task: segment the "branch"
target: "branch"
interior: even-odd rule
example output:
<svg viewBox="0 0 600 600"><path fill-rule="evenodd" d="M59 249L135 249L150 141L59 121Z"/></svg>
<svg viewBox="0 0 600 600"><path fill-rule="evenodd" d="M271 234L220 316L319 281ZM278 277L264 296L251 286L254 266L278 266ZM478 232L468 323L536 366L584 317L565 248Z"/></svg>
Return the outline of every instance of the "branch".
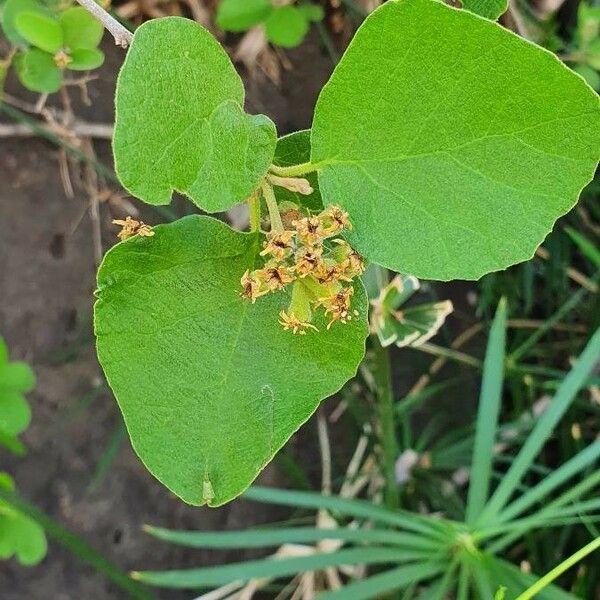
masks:
<svg viewBox="0 0 600 600"><path fill-rule="evenodd" d="M114 38L116 45L126 48L130 45L133 39L133 34L93 0L76 0L79 4L99 20L107 30L111 33Z"/></svg>

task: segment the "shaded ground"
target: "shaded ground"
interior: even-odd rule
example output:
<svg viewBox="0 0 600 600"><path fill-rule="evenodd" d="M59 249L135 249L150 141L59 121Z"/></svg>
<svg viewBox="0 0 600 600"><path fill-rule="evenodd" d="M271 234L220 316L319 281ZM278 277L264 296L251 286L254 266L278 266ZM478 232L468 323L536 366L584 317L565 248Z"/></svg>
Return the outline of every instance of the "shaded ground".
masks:
<svg viewBox="0 0 600 600"><path fill-rule="evenodd" d="M120 426L120 417L110 393L104 386L93 348L91 314L95 275L92 226L87 210L87 196L75 182L75 198L67 199L60 176L55 147L41 139L0 139L0 332L6 339L13 358L29 361L38 376L38 387L29 397L33 411L33 422L24 439L30 451L24 459L15 459L0 450L0 468L12 472L22 495L82 537L124 569L172 568L211 563L224 555L196 553L153 541L139 530L147 522L175 528L229 529L274 519L273 510L237 501L221 510L190 509L153 480L124 441L113 464L96 492L89 489L106 446ZM314 36L299 49L288 53L295 69L284 72L281 90L264 79L247 81L249 112L263 112L275 120L281 134L309 126L316 96L329 74L331 64ZM62 599L113 600L125 595L52 542L48 556L37 568L23 569L14 562L0 562L0 596L3 600ZM106 44L108 59L97 80L90 85L91 108L76 107L77 115L92 122L111 123L114 80L123 52ZM115 243L108 206L101 206L102 237L105 248ZM263 475L263 483L271 484L282 480L273 466ZM97 143L95 147L101 159L110 164L109 144ZM163 598L184 598L190 594L162 593ZM157 222L157 215L148 215L149 223ZM11 92L24 94L16 85Z"/></svg>

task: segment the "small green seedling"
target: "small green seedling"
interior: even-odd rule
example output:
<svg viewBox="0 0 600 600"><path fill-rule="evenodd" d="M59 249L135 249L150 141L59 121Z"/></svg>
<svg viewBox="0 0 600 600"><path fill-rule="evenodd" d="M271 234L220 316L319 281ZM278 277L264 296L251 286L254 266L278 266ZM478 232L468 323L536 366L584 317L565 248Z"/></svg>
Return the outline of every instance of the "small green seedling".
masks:
<svg viewBox="0 0 600 600"><path fill-rule="evenodd" d="M9 362L8 351L4 341L0 336L0 444L18 454L22 454L24 449L18 437L29 425L31 418L31 410L25 398L25 394L33 389L35 382L34 373L26 363L17 361Z"/></svg>
<svg viewBox="0 0 600 600"><path fill-rule="evenodd" d="M23 396L35 386L35 377L29 366L22 362L9 362L7 346L0 336L0 444L18 454L23 454L24 448L17 436L29 426L31 415L30 407ZM7 559L15 555L20 563L27 566L36 564L42 560L46 553L47 548L46 539L42 528L4 499L0 499L0 559ZM11 493L15 492L15 483L6 472L0 472L0 490Z"/></svg>
<svg viewBox="0 0 600 600"><path fill-rule="evenodd" d="M103 26L82 7L74 7L58 10L39 0L7 0L2 15L2 30L15 49L13 62L18 79L27 89L42 93L50 93L58 91L63 84L65 70L83 71L95 69L103 63L105 55L98 49L103 33Z"/></svg>
<svg viewBox="0 0 600 600"><path fill-rule="evenodd" d="M193 216L152 228L132 220L125 223L124 240L108 252L99 270L95 322L99 360L123 413L133 446L151 472L179 497L192 504L221 505L241 494L296 430L313 414L322 399L338 391L355 373L365 353L369 306L360 275L367 262L426 280L474 279L531 258L558 218L570 210L595 171L600 153L600 102L591 88L553 55L481 16L431 0L389 0L365 20L317 100L312 129L278 139L275 125L266 116L245 113L244 87L226 52L208 31L191 21L173 16L148 22L136 30L117 83L114 146L116 172L127 191L151 205L167 205L176 190L208 214L224 211L246 200L251 230L242 233L208 216ZM395 330L395 341L411 338L398 312L399 289L377 317ZM424 311L413 324L425 337L450 308L446 305Z"/></svg>
<svg viewBox="0 0 600 600"><path fill-rule="evenodd" d="M311 22L320 22L324 16L323 8L315 4L304 2L294 4L292 0L286 3L278 2L271 0L222 0L219 6L216 18L216 25L225 31L242 32L259 25L264 26L266 36L269 42L275 45L287 48L298 46L302 42L308 31Z"/></svg>
<svg viewBox="0 0 600 600"><path fill-rule="evenodd" d="M22 566L32 566L37 564L45 557L47 550L47 543L43 528L37 523L22 513L8 502L0 498L0 559L9 559L14 555ZM0 491L11 493L15 492L15 484L11 477L5 472L0 472Z"/></svg>

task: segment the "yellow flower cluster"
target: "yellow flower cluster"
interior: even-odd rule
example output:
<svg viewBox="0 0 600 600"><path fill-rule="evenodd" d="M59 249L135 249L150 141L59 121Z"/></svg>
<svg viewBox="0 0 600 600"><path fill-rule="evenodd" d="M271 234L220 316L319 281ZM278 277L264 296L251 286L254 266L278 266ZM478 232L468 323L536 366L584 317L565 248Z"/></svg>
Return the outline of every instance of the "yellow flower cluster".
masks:
<svg viewBox="0 0 600 600"><path fill-rule="evenodd" d="M121 231L116 235L121 241L137 235L144 237L151 237L155 235L155 233L149 225L147 225L142 221L138 221L129 216L127 216L125 220L113 220L112 223L122 227Z"/></svg>
<svg viewBox="0 0 600 600"><path fill-rule="evenodd" d="M241 279L242 296L254 302L261 296L281 290L292 284L292 299L289 309L280 313L280 324L287 330L303 335L310 329L317 330L312 321L314 311L321 308L330 319L328 329L337 321L347 324L357 312L350 310L354 289L350 283L364 271L364 262L361 256L344 240L336 236L344 230L352 228L347 213L337 206L330 206L318 215L298 218L292 221L290 230L268 232L261 255L268 258L262 269L245 272Z"/></svg>

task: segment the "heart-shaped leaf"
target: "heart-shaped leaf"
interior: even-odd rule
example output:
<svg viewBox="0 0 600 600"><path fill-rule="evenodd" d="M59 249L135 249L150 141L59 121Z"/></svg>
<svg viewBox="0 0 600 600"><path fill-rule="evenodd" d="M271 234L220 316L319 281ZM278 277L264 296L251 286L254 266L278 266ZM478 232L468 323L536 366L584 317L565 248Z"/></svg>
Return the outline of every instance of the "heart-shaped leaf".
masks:
<svg viewBox="0 0 600 600"><path fill-rule="evenodd" d="M319 98L312 130L312 161L318 166L320 190L325 204L339 204L348 211L355 229L347 238L367 258L392 269L430 279L473 279L531 257L556 220L574 205L583 186L593 177L600 151L600 106L598 96L577 76L550 54L490 21L431 0L391 0L370 15L356 35Z"/></svg>
<svg viewBox="0 0 600 600"><path fill-rule="evenodd" d="M92 48L78 48L71 53L71 62L68 64L68 68L72 70L90 70L95 69L102 65L104 61L104 55L100 50Z"/></svg>
<svg viewBox="0 0 600 600"><path fill-rule="evenodd" d="M243 85L227 54L210 33L193 21L177 17L170 17L147 22L138 28L120 74L117 87L114 144L116 170L124 186L133 194L150 204L169 204L173 190L187 194L198 206L207 210L224 210L241 201L254 189L265 174L275 146L270 123L266 117L246 119L232 109L219 109L224 102L233 101L242 107L244 98ZM243 158L249 162L241 172L234 172ZM210 197L203 196L208 187L212 193ZM221 127L220 131L212 131L215 125ZM261 173L258 165L265 165Z"/></svg>
<svg viewBox="0 0 600 600"><path fill-rule="evenodd" d="M289 305L290 297L284 292L264 296L254 304L240 297L240 277L259 260L260 236L237 232L209 217L190 216L172 224L154 227L154 237L135 237L115 246L106 256L99 271L95 323L99 359L120 406L135 449L149 470L166 486L188 503L220 505L240 494L296 430L309 418L323 398L336 392L354 373L363 355L367 329L367 304L363 287L357 283L352 307L360 316L345 325L338 323L326 330L327 317L319 316L315 322L322 331L296 337L278 325L278 313Z"/></svg>

